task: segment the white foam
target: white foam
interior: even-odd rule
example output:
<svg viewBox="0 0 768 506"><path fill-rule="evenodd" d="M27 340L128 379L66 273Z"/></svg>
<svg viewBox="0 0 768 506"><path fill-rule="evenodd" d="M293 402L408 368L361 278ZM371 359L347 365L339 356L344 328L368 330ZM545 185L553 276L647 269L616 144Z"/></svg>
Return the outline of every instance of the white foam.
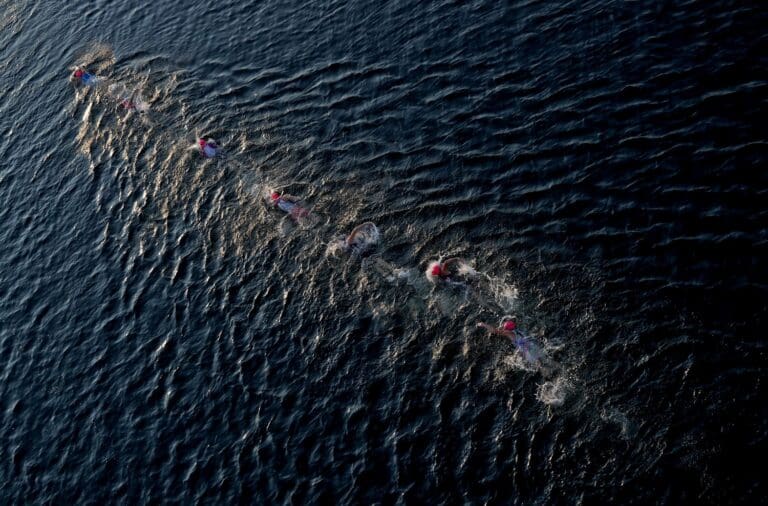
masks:
<svg viewBox="0 0 768 506"><path fill-rule="evenodd" d="M461 262L458 269L458 273L465 276L472 277L477 277L480 273L477 271L468 264L464 262Z"/></svg>
<svg viewBox="0 0 768 506"><path fill-rule="evenodd" d="M519 296L519 289L513 284L509 284L500 279L485 275L488 280L488 289L493 300L504 312L513 312L517 307Z"/></svg>
<svg viewBox="0 0 768 506"><path fill-rule="evenodd" d="M145 112L149 110L150 109L150 105L145 101L141 98L141 96L137 94L135 99L134 102L134 108L139 112Z"/></svg>
<svg viewBox="0 0 768 506"><path fill-rule="evenodd" d="M348 251L348 248L345 237L340 237L335 239L328 243L325 254L327 256L340 256Z"/></svg>
<svg viewBox="0 0 768 506"><path fill-rule="evenodd" d="M440 265L440 262L436 261L432 261L428 266L425 272L425 276L430 282L435 283L439 280L439 276L433 276L431 273L434 267Z"/></svg>
<svg viewBox="0 0 768 506"><path fill-rule="evenodd" d="M570 381L569 383L565 377L560 376L551 381L545 381L544 383L540 384L537 393L537 399L543 403L550 406L560 406L564 403L570 389Z"/></svg>

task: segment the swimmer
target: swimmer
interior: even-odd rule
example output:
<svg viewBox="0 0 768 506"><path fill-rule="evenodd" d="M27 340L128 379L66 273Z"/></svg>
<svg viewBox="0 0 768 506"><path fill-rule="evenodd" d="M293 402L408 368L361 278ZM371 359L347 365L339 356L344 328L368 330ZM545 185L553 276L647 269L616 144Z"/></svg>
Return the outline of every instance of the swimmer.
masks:
<svg viewBox="0 0 768 506"><path fill-rule="evenodd" d="M125 109L130 110L134 110L136 107L134 101L133 103L132 97L130 97L121 100L120 105Z"/></svg>
<svg viewBox="0 0 768 506"><path fill-rule="evenodd" d="M221 153L221 149L214 139L208 138L207 140L203 138L199 138L198 143L199 149L202 156L206 158L213 158L217 156Z"/></svg>
<svg viewBox="0 0 768 506"><path fill-rule="evenodd" d="M96 75L89 73L81 68L77 67L72 74L71 78L75 84L82 84L88 86L94 86L99 83L101 79L96 76Z"/></svg>
<svg viewBox="0 0 768 506"><path fill-rule="evenodd" d="M297 197L286 194L281 195L276 191L271 192L270 198L272 205L285 212L295 221L309 216L309 211L299 205L300 199Z"/></svg>
<svg viewBox="0 0 768 506"><path fill-rule="evenodd" d="M135 89L129 93L127 86L121 83L115 83L108 86L108 94L115 99L122 108L129 111L134 111L142 113L148 110L149 106L142 98L139 90Z"/></svg>
<svg viewBox="0 0 768 506"><path fill-rule="evenodd" d="M139 92L134 90L130 95L126 97L124 96L120 101L120 105L125 109L131 111L135 111L143 113L147 111L149 107L141 98Z"/></svg>
<svg viewBox="0 0 768 506"><path fill-rule="evenodd" d="M478 322L475 326L485 329L492 335L502 336L508 338L516 347L521 353L524 359L529 363L539 367L542 366L542 353L538 346L531 337L523 335L517 326L514 318L503 322L501 327L495 327L484 322Z"/></svg>
<svg viewBox="0 0 768 506"><path fill-rule="evenodd" d="M373 249L379 240L380 234L376 225L371 222L366 222L354 228L352 232L345 238L343 236L329 244L329 252L334 253L339 252L352 253L358 255L362 255Z"/></svg>
<svg viewBox="0 0 768 506"><path fill-rule="evenodd" d="M483 328L487 330L490 334L503 336L509 338L510 340L514 340L515 334L517 327L516 321L513 318L504 322L501 327L495 327L487 323L483 322L479 322L475 325L479 328Z"/></svg>
<svg viewBox="0 0 768 506"><path fill-rule="evenodd" d="M462 258L454 257L441 262L439 261L430 263L426 272L426 276L431 282L436 283L440 281L445 281L451 283L459 283L478 274L474 269L472 269Z"/></svg>
<svg viewBox="0 0 768 506"><path fill-rule="evenodd" d="M358 254L361 254L367 251L377 244L380 236L379 232L375 224L371 222L366 222L354 228L345 241L347 248Z"/></svg>

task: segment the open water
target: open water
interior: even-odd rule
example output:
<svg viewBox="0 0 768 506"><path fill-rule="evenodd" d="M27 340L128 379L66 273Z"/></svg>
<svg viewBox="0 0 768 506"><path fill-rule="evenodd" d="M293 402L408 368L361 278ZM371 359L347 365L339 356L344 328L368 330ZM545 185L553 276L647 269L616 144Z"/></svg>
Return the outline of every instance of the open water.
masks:
<svg viewBox="0 0 768 506"><path fill-rule="evenodd" d="M297 1L141 2L0 0L0 458L0 502L7 504L379 504L754 504L766 502L763 458L767 440L766 368L768 215L768 11L760 2L734 1ZM476 329L477 321L497 322L514 314L522 328L536 338L548 367L527 364L511 342ZM465 286L431 284L423 274L431 261L452 256L466 258L482 281ZM368 220L377 224L381 240L369 256L333 254L333 240ZM272 189L302 197L313 218L295 225L263 198ZM143 114L120 109L114 86L138 90L151 109ZM107 80L95 89L73 86L67 78L78 63ZM218 139L227 156L207 160L191 147L200 135Z"/></svg>

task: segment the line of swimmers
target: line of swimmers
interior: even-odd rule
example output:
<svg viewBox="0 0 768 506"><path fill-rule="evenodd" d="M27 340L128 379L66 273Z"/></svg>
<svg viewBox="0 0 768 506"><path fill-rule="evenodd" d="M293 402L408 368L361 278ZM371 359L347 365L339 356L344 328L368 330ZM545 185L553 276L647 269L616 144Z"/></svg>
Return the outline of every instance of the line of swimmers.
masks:
<svg viewBox="0 0 768 506"><path fill-rule="evenodd" d="M149 106L142 100L141 95L138 90L128 91L124 86L114 85L116 87L113 93L117 97L119 105L127 110L143 113L149 111ZM108 79L89 72L81 66L74 67L70 80L77 86L95 87L105 83ZM214 158L222 155L223 151L215 139L209 138L199 138L196 145L199 152L204 158Z"/></svg>
<svg viewBox="0 0 768 506"><path fill-rule="evenodd" d="M519 329L516 317L507 317L497 326L484 322L477 322L476 327L486 330L489 335L505 337L514 345L526 362L544 371L553 370L553 363L547 359L536 340L531 336ZM435 261L430 263L425 274L428 280L434 284L440 284L465 285L478 277L478 273L464 260L458 257L454 257L441 261ZM348 253L363 255L369 252L377 243L380 234L374 223L366 222L354 228L350 234L338 242L342 250ZM280 202L278 193L272 193L272 201Z"/></svg>
<svg viewBox="0 0 768 506"><path fill-rule="evenodd" d="M498 327L485 322L478 322L475 326L486 330L489 334L504 337L510 340L528 363L541 366L543 355L534 339L520 331L514 318L510 318L502 321ZM434 284L442 283L463 285L476 277L478 273L463 259L455 257L430 263L425 274L428 280ZM338 239L335 244L335 249L350 254L363 255L373 249L378 242L380 234L375 224L370 221L357 226L345 237ZM301 198L271 190L268 200L274 207L286 213L292 220L297 221L309 217L312 213L301 205ZM92 87L103 83L106 79L93 74L79 66L74 69L71 79L77 85ZM203 158L214 158L222 154L222 149L214 138L199 138L196 146ZM120 96L120 105L128 110L146 111L148 107L142 102L138 91L134 91L129 94Z"/></svg>

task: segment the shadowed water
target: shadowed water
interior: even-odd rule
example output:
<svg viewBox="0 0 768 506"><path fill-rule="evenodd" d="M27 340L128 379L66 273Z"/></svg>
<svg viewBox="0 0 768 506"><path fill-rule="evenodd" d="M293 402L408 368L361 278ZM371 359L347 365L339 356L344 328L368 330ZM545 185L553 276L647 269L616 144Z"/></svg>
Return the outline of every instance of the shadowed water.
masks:
<svg viewBox="0 0 768 506"><path fill-rule="evenodd" d="M748 2L288 2L220 3L42 2L0 0L0 197L0 427L0 499L5 503L390 503L601 504L759 503L766 498L761 469L751 465L766 446L765 401L766 253L768 14ZM509 340L476 329L478 320L495 324L512 314L536 341L548 366L527 361ZM463 285L431 283L424 274L431 262L457 255L469 261L474 281ZM378 243L363 254L341 252L334 242L368 220L378 226ZM313 218L298 221L265 203L272 190L300 196ZM80 63L118 87L76 88L67 81L71 68ZM150 108L145 114L122 110L115 95L137 89ZM226 156L204 160L193 145L200 136L216 138Z"/></svg>

